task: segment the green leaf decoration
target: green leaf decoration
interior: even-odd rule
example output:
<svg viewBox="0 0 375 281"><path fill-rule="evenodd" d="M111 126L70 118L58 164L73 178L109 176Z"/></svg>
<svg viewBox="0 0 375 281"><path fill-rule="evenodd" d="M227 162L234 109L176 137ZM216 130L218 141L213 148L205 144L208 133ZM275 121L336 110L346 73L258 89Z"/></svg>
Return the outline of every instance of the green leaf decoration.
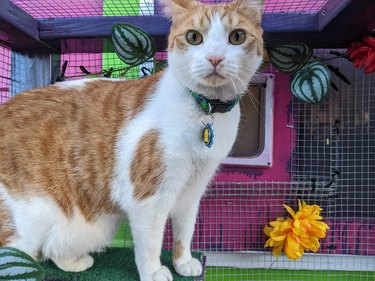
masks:
<svg viewBox="0 0 375 281"><path fill-rule="evenodd" d="M303 101L310 104L318 104L322 102L327 95L331 83L331 79L330 72L326 65L320 62L309 62L304 65L301 69L296 72L294 77L291 83L291 90L294 96Z"/></svg>
<svg viewBox="0 0 375 281"><path fill-rule="evenodd" d="M281 46L272 47L268 49L268 55L269 59L274 67L280 71L285 72L289 72L293 73L302 67L310 58L312 54L312 49L307 45L303 43L293 43L295 44L279 45Z"/></svg>
<svg viewBox="0 0 375 281"><path fill-rule="evenodd" d="M132 25L123 23L114 23L112 30L112 40L116 54L120 57L119 58L127 64L132 66L136 66L141 64L153 58L155 53L155 45L154 41L150 35L144 31Z"/></svg>
<svg viewBox="0 0 375 281"><path fill-rule="evenodd" d="M28 255L21 251L14 248L2 247L0 250L0 280L6 281L7 280L20 280L35 281L39 281L43 280L45 273L41 266Z"/></svg>
<svg viewBox="0 0 375 281"><path fill-rule="evenodd" d="M146 67L142 67L141 69L141 73L142 72L144 76L151 76L152 75L152 71L148 68Z"/></svg>

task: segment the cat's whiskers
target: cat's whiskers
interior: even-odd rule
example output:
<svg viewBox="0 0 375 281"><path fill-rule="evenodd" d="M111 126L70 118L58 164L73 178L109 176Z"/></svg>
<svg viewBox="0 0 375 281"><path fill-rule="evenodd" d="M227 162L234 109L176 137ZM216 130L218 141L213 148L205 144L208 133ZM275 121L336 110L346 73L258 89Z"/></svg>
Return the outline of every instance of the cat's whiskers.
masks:
<svg viewBox="0 0 375 281"><path fill-rule="evenodd" d="M235 69L234 65L233 67L229 67L228 74L228 78L230 78L232 83L236 90L236 95L238 95L240 94L248 88L244 86L246 85L245 84L239 77L239 72L236 70ZM241 85L243 86L244 90L240 90L238 86L232 78L234 78L239 81L240 81Z"/></svg>
<svg viewBox="0 0 375 281"><path fill-rule="evenodd" d="M229 76L229 78L228 76L229 80L233 86L233 90L234 90L236 96L238 96L240 94L235 83L234 82L233 78Z"/></svg>
<svg viewBox="0 0 375 281"><path fill-rule="evenodd" d="M259 104L255 98L253 92L252 92L250 87L246 86L244 82L239 78L238 77L238 71L234 71L235 67L238 69L244 70L250 73L254 70L252 68L241 65L231 66L230 64L229 68L231 73L235 73L230 77L232 77L237 80L238 80L240 84L242 84L244 91L238 94L243 94L247 95L250 99L255 109L261 116L262 119L264 115L259 112ZM254 74L251 81L253 81L259 86L263 88L265 87L259 81L255 75ZM232 83L235 85L234 80ZM260 106L264 107L264 104ZM230 79L233 80L232 78Z"/></svg>
<svg viewBox="0 0 375 281"><path fill-rule="evenodd" d="M238 65L236 66L244 70L254 72L254 70L253 68L242 65ZM257 69L255 72L256 73L258 73L259 74Z"/></svg>
<svg viewBox="0 0 375 281"><path fill-rule="evenodd" d="M188 65L183 65L173 71L178 72L179 76L181 76L182 80L181 78L182 81L186 80L189 82L184 82L184 86L185 88L187 83L188 83L195 78L195 76L189 77L190 76L190 72L185 70L189 70L190 68L190 66ZM187 78L189 79L186 79Z"/></svg>
<svg viewBox="0 0 375 281"><path fill-rule="evenodd" d="M251 82L255 84L264 89L266 88L264 84L264 83L261 82L256 76L255 74L252 78Z"/></svg>
<svg viewBox="0 0 375 281"><path fill-rule="evenodd" d="M257 75L261 75L260 74L257 70L254 75L252 77L250 82L252 82L257 85L264 89L265 88L264 83L260 82L257 76ZM244 70L248 72L253 72L253 69L245 66L239 65L235 66L239 68L242 70ZM237 77L237 75L234 76ZM231 68L233 68L232 66Z"/></svg>
<svg viewBox="0 0 375 281"><path fill-rule="evenodd" d="M197 78L196 75L193 75L193 76L186 80L183 85L183 89L187 88L191 90L192 91L196 91L197 81L196 82ZM193 82L193 83L191 86L190 83ZM189 75L187 74L186 74L185 77Z"/></svg>
<svg viewBox="0 0 375 281"><path fill-rule="evenodd" d="M254 98L254 93L252 92L250 87L246 87L246 90L242 93L248 96L253 105L255 109L262 119L264 118L263 114L259 111L258 106L260 105L262 107L262 111L264 111L264 105L260 104L257 102L255 96ZM241 83L245 86L245 84L239 79L238 79L240 82Z"/></svg>

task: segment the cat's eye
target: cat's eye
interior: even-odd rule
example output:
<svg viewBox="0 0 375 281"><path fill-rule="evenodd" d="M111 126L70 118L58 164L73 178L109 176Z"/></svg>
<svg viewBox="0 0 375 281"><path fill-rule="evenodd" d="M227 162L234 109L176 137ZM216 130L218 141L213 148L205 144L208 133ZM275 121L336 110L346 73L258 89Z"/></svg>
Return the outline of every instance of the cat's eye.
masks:
<svg viewBox="0 0 375 281"><path fill-rule="evenodd" d="M232 31L229 36L229 42L233 45L238 45L243 44L246 38L246 34L244 30L240 29L235 29L237 30Z"/></svg>
<svg viewBox="0 0 375 281"><path fill-rule="evenodd" d="M189 44L193 45L197 45L201 44L203 40L203 36L197 31L193 30L191 30L186 33L186 39Z"/></svg>

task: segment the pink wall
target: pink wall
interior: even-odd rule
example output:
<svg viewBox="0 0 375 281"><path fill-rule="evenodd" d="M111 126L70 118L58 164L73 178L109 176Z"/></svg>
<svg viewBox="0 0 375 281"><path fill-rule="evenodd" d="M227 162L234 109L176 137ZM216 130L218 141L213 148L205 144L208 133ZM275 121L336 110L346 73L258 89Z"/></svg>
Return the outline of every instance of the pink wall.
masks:
<svg viewBox="0 0 375 281"><path fill-rule="evenodd" d="M68 80L81 79L85 77L83 73L79 68L82 64L88 71L92 73L96 73L102 71L103 67L102 66L102 56L103 56L101 52L97 53L73 53L65 52L65 48L69 49L71 44L78 44L75 39L70 40L68 39L63 41L61 45L62 47L62 54L60 60L63 66L64 61L68 61L68 64L65 75L68 77L71 76L74 76ZM101 50L103 44L101 39L95 40L92 39L88 44L92 44L90 45L97 50Z"/></svg>
<svg viewBox="0 0 375 281"><path fill-rule="evenodd" d="M63 0L59 1L53 0L13 0L13 2L23 9L36 18L43 18L66 17L91 16L99 16L103 15L103 0L80 0L70 1Z"/></svg>

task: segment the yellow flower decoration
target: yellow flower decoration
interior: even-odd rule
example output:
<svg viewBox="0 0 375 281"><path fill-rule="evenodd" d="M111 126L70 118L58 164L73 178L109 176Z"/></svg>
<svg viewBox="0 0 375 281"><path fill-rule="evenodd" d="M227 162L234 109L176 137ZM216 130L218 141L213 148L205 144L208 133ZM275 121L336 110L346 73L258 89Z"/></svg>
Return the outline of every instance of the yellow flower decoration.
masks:
<svg viewBox="0 0 375 281"><path fill-rule="evenodd" d="M299 210L296 214L293 209L284 204L284 208L288 211L292 218L277 218L277 220L269 223L270 226L265 226L264 232L269 238L266 242L265 247L272 247L274 256L279 256L284 251L287 257L293 260L297 260L303 255L305 250L311 250L315 253L320 247L319 238L323 238L326 236L326 232L329 228L327 224L321 221L323 219L320 215L321 208L317 205L308 205L303 201L299 201Z"/></svg>

